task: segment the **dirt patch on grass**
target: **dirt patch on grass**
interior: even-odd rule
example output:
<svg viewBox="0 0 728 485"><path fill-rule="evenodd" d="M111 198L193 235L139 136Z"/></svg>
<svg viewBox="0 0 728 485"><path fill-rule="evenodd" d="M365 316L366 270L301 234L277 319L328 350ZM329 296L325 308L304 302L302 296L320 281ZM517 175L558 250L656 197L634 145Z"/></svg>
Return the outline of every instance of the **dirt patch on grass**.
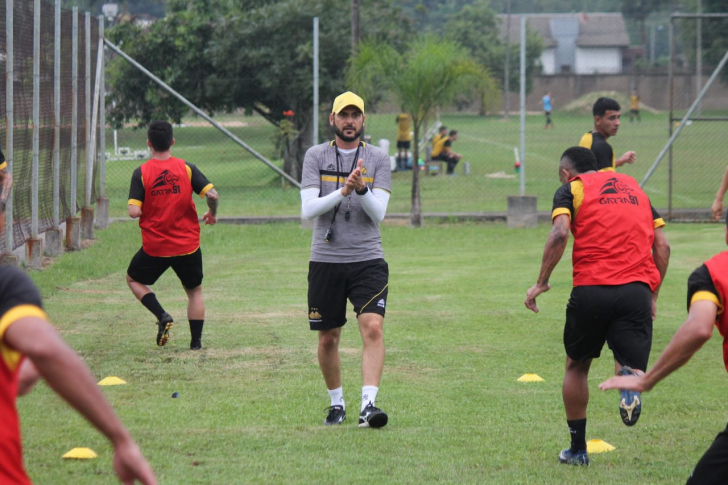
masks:
<svg viewBox="0 0 728 485"><path fill-rule="evenodd" d="M620 104L622 114L629 114L630 94L616 91L597 91L583 95L564 106L558 111L576 114L591 114L594 102L600 97L608 97L614 99ZM647 105L640 101L640 109L655 114L660 112L660 111Z"/></svg>

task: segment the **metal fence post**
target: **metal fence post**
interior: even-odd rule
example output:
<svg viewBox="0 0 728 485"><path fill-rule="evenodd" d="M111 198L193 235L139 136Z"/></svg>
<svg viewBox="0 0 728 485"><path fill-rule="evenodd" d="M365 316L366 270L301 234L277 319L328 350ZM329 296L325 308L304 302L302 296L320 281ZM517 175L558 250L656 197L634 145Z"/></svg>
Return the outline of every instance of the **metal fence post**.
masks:
<svg viewBox="0 0 728 485"><path fill-rule="evenodd" d="M54 23L54 127L53 150L53 216L52 227L45 232L45 239L44 250L47 255L53 257L60 256L63 252L63 242L62 231L60 227L60 125L60 95L61 79L60 64L61 42L61 0L55 0Z"/></svg>
<svg viewBox="0 0 728 485"><path fill-rule="evenodd" d="M6 43L7 47L6 62L6 143L7 171L12 177L13 171L14 147L13 149L14 126L14 46L13 37L14 31L13 26L14 22L13 9L14 0L6 0ZM13 264L17 265L18 260L12 253L14 246L13 191L12 189L6 202L5 221L5 253L3 257L3 262L7 264Z"/></svg>
<svg viewBox="0 0 728 485"><path fill-rule="evenodd" d="M72 115L71 138L71 162L70 185L70 195L69 206L70 216L67 220L66 225L66 247L71 250L76 250L80 249L80 218L76 217L77 191L77 173L78 151L77 147L78 139L78 24L78 7L73 7L72 36Z"/></svg>
<svg viewBox="0 0 728 485"><path fill-rule="evenodd" d="M105 104L105 56L103 53L105 48L103 40L105 35L104 28L104 17L102 14L99 18L99 44L100 54L98 58L101 63L99 71L100 75L99 86L99 129L98 154L97 159L99 163L99 182L100 190L99 197L96 204L96 226L101 229L109 227L109 202L106 193L106 160L105 147L106 127Z"/></svg>
<svg viewBox="0 0 728 485"><path fill-rule="evenodd" d="M40 0L34 0L33 9L33 78L32 139L31 192L31 237L26 240L27 259L29 267L37 269L42 268L42 242L38 233L39 163L40 117L40 27L41 5Z"/></svg>
<svg viewBox="0 0 728 485"><path fill-rule="evenodd" d="M86 153L85 187L84 204L81 215L81 235L82 239L93 239L93 209L91 203L93 183L93 146L92 113L93 107L91 95L91 16L90 12L85 12L85 131Z"/></svg>

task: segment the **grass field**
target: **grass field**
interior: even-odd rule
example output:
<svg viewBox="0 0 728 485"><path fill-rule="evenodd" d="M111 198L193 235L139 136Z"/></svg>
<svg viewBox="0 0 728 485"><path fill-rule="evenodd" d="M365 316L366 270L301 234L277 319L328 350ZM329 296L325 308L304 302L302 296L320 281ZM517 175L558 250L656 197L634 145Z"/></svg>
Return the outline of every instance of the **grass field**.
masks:
<svg viewBox="0 0 728 485"><path fill-rule="evenodd" d="M583 469L559 465L556 454L569 443L560 391L564 360L562 334L564 309L571 283L569 252L554 273L551 291L538 299L541 312L537 316L523 307L524 294L537 276L548 225L529 230L508 230L501 224L432 225L418 230L388 223L381 230L391 275L385 333L387 360L378 402L390 415L390 425L380 430L358 429L355 416L360 393L360 336L352 321L343 329L342 346L344 389L351 416L342 427L323 428L328 398L316 361L316 337L306 323L306 280L310 233L293 224L204 227L202 246L205 256L207 316L202 352L189 352L183 292L171 271L156 284L157 296L178 321L168 346L156 348L154 319L133 298L124 281L125 268L140 240L136 224L117 224L97 233L98 241L84 252L68 254L45 270L31 274L46 296L46 309L68 342L77 349L98 378L114 375L129 381L127 386L105 387L104 392L141 445L163 484L299 483L477 483L508 484L620 483L683 484L699 457L725 425L726 376L721 359L721 341L717 333L686 367L646 395L642 417L634 429L623 426L618 415L618 393L597 391L596 385L614 371L609 351L593 364L587 439L603 439L617 448L615 452L593 455L591 467ZM109 444L42 384L32 394L19 400L28 472L36 483L114 484ZM672 245L672 260L659 302L652 361L685 318L685 290L687 275L709 256L725 248L722 225L668 225L665 231ZM91 461L64 461L60 456L76 445L92 447L100 457ZM527 371L539 374L545 383L520 383L515 380Z"/></svg>
<svg viewBox="0 0 728 485"><path fill-rule="evenodd" d="M519 117L513 115L507 123L500 117L480 117L469 114L443 114L440 118L443 124L461 132L452 149L463 154L463 162L456 170L460 177L423 177L421 193L423 211L428 212L486 212L506 210L507 195L519 195L520 181L514 170L514 148L520 146ZM191 126L176 129L177 144L172 153L198 165L217 187L221 195L220 211L223 216L298 215L300 202L297 189L282 188L281 178L213 128ZM674 151L673 180L673 207L678 208L710 208L726 163L724 154L726 149L725 123L695 122L684 130ZM556 112L553 118L557 129L544 131L542 115L527 116L526 130L526 195L537 195L539 210L550 210L556 180L558 158L565 149L578 143L582 135L593 127L592 116ZM637 163L619 170L641 180L669 138L667 114L644 113L641 123L630 123L625 119L618 135L610 140L618 157L628 150L636 150ZM125 216L130 176L139 161L110 161L107 167L107 182L111 216ZM228 128L266 157L273 157L273 127L259 117L243 117L239 119L247 126ZM390 139L390 153L395 154L396 115L371 113L366 121L367 131L375 143L382 138ZM409 212L411 196L411 172L394 173L389 212ZM645 188L657 208L668 207L668 164L666 158ZM146 147L145 132L125 129L118 132L119 144L135 150ZM463 176L463 164L470 162L471 175ZM492 178L488 176L500 172L512 178ZM110 151L112 136L110 132L107 138ZM704 111L705 116L721 114Z"/></svg>

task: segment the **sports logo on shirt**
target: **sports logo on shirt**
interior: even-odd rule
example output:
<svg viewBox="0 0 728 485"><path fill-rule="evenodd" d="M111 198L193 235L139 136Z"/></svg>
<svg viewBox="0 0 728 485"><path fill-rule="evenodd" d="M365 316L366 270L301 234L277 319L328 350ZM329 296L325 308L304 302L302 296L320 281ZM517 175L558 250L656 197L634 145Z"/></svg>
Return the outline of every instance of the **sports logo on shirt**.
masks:
<svg viewBox="0 0 728 485"><path fill-rule="evenodd" d="M152 196L177 194L181 192L181 187L176 183L179 181L179 177L175 173L165 170L156 177L153 183L151 193Z"/></svg>
<svg viewBox="0 0 728 485"><path fill-rule="evenodd" d="M625 185L616 177L612 177L602 186L600 193L599 204L626 204L639 205L639 200L631 193L635 190L633 188Z"/></svg>

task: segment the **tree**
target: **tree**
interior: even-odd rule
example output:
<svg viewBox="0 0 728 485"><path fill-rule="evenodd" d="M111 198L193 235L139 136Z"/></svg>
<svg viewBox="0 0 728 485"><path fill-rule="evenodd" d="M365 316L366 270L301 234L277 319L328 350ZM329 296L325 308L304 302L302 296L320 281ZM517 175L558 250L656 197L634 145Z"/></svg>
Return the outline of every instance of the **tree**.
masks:
<svg viewBox="0 0 728 485"><path fill-rule="evenodd" d="M477 0L472 4L467 6L454 15L445 25L445 35L467 49L471 57L491 74L491 78L500 80L504 78L504 68L505 46L501 35L500 22L493 11L489 8L487 0ZM536 63L540 58L542 46L539 36L532 31L528 31L526 44L527 82L527 91L531 92ZM509 71L509 91L514 92L519 90L518 75L520 67L517 62L512 62ZM488 86L482 93L481 98L480 114L485 115L486 100L497 95L497 83L494 82L492 86Z"/></svg>
<svg viewBox="0 0 728 485"><path fill-rule="evenodd" d="M285 118L284 112L293 111L292 128L286 132L298 134L287 146L284 168L292 177L299 179L305 151L311 144L312 99L313 17L320 17L320 99L327 104L344 90L344 69L350 54L350 14L338 0L172 0L166 21L153 24L147 32L131 26L117 26L108 33L127 53L197 105L209 112L241 108L259 113L276 126ZM134 119L145 125L153 116L179 120L187 109L174 99L161 92L159 88L122 60L116 60L112 69L112 99L116 100L116 108L112 109L111 119L117 123ZM363 33L365 38L385 39L395 45L404 45L410 23L401 16L397 7L384 0L373 0L362 6L362 17L367 19Z"/></svg>
<svg viewBox="0 0 728 485"><path fill-rule="evenodd" d="M647 42L645 26L645 20L649 15L670 5L671 0L622 0L621 7L622 14L627 18L636 20L639 24L640 28L640 45L646 46Z"/></svg>
<svg viewBox="0 0 728 485"><path fill-rule="evenodd" d="M702 41L703 65L705 69L714 69L728 50L728 18L723 18L702 19ZM681 28L677 32L683 31L683 35L680 41L683 50L694 63L696 59L696 49L697 21L693 19L685 19L676 24ZM728 13L728 4L723 0L702 0L702 13ZM697 1L691 0L687 6L687 12L697 12ZM724 68L721 74L721 81L728 84L728 68Z"/></svg>
<svg viewBox="0 0 728 485"><path fill-rule="evenodd" d="M485 70L469 57L464 49L455 42L432 35L424 35L412 41L402 55L390 45L376 42L363 42L350 62L347 73L347 84L365 99L372 99L384 93L391 95L403 110L411 115L414 129L413 149L414 161L419 159L419 141L424 123L434 117L437 108L453 102L459 93L478 93L488 75ZM419 171L416 164L413 170L411 215L410 224L419 228L422 224L420 197Z"/></svg>

